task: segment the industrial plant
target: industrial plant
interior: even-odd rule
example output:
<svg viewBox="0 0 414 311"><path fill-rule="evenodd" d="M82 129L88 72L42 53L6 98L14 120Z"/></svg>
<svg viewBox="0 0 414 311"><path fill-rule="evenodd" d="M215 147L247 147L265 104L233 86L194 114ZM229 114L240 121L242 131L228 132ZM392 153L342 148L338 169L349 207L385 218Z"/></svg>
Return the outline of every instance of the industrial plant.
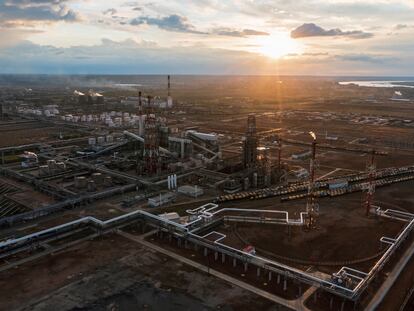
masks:
<svg viewBox="0 0 414 311"><path fill-rule="evenodd" d="M246 77L236 81L224 77L198 78L159 76L99 85L85 81L70 85L50 81L50 85L1 86L0 90L1 118L0 157L0 281L5 295L0 301L0 309L46 310L49 303L62 310L128 310L123 305L130 303L140 310L153 310L149 292L177 303L177 310L256 310L271 306L278 310L410 310L414 306L412 293L414 202L412 190L414 179L413 131L414 115L384 110L385 105L365 105L365 98L375 97L378 103L392 102L406 108L409 102L395 99L395 90L381 92L328 80L285 80L276 86L285 98L273 97L274 78ZM348 109L344 102L354 104L355 109ZM269 90L265 95L255 89Z"/></svg>

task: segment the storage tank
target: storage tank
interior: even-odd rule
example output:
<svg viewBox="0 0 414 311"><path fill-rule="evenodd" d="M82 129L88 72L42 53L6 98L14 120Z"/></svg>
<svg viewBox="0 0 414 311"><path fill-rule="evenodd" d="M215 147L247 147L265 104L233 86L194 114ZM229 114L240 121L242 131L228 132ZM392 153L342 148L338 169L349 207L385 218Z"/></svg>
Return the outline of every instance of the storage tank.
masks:
<svg viewBox="0 0 414 311"><path fill-rule="evenodd" d="M76 188L79 189L86 189L87 185L87 181L86 177L82 176L77 176L76 178L75 176L75 180L74 183Z"/></svg>
<svg viewBox="0 0 414 311"><path fill-rule="evenodd" d="M96 189L96 185L94 180L88 180L87 185L87 190L90 192L94 192Z"/></svg>
<svg viewBox="0 0 414 311"><path fill-rule="evenodd" d="M104 185L105 187L109 187L112 186L112 177L110 176L105 176L104 179Z"/></svg>
<svg viewBox="0 0 414 311"><path fill-rule="evenodd" d="M49 166L47 165L41 165L43 166L39 166L39 174L43 176L46 175L50 174L49 173Z"/></svg>
<svg viewBox="0 0 414 311"><path fill-rule="evenodd" d="M92 175L92 179L97 185L101 185L103 182L103 175L101 173L97 172L98 173L93 173Z"/></svg>
<svg viewBox="0 0 414 311"><path fill-rule="evenodd" d="M61 171L64 171L66 168L66 164L63 162L57 162L56 165L57 169Z"/></svg>
<svg viewBox="0 0 414 311"><path fill-rule="evenodd" d="M47 164L49 168L49 170L52 170L56 168L56 161L52 159L53 160L47 160Z"/></svg>
<svg viewBox="0 0 414 311"><path fill-rule="evenodd" d="M96 143L96 138L94 137L90 137L88 140L88 144L91 146L95 145Z"/></svg>
<svg viewBox="0 0 414 311"><path fill-rule="evenodd" d="M112 143L113 141L113 136L112 135L108 135L106 136L106 140L108 143Z"/></svg>
<svg viewBox="0 0 414 311"><path fill-rule="evenodd" d="M105 142L105 137L103 136L99 136L97 139L97 143L100 145L104 144Z"/></svg>

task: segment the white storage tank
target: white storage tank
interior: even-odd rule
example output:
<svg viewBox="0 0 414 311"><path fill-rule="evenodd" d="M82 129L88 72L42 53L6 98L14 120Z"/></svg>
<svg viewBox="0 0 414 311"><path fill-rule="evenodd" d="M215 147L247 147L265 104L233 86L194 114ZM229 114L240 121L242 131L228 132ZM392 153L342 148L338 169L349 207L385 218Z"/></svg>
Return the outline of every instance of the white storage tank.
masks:
<svg viewBox="0 0 414 311"><path fill-rule="evenodd" d="M88 144L91 146L96 145L96 138L94 137L90 137L88 140Z"/></svg>
<svg viewBox="0 0 414 311"><path fill-rule="evenodd" d="M97 143L100 144L100 145L105 143L105 137L103 136L101 136L97 138Z"/></svg>

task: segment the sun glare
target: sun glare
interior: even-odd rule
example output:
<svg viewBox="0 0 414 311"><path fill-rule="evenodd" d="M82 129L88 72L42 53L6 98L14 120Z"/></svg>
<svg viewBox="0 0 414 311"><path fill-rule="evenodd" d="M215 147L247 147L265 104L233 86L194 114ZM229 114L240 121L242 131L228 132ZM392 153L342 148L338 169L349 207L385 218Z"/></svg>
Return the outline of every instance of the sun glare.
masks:
<svg viewBox="0 0 414 311"><path fill-rule="evenodd" d="M272 35L264 37L257 38L256 45L257 43L258 48L257 52L265 56L275 59L288 55L288 54L299 53L301 49L299 43L287 35L283 34L278 34L276 35Z"/></svg>

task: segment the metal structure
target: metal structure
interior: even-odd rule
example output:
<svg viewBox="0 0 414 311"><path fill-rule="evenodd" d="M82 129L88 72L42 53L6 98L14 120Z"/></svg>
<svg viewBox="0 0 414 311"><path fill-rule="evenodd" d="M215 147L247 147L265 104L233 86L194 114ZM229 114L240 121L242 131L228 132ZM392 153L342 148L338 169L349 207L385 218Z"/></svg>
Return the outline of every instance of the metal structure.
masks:
<svg viewBox="0 0 414 311"><path fill-rule="evenodd" d="M256 119L254 114L249 114L247 122L247 127L246 136L244 141L243 152L243 166L246 168L251 168L256 166L257 162L257 152L258 140L256 130Z"/></svg>
<svg viewBox="0 0 414 311"><path fill-rule="evenodd" d="M139 91L138 96L138 110L140 116L143 112L142 105L142 93L143 92Z"/></svg>
<svg viewBox="0 0 414 311"><path fill-rule="evenodd" d="M306 206L307 218L307 227L312 228L315 224L319 209L318 205L316 201L315 190L315 183L316 149L316 136L314 132L309 132L313 139L312 143L312 147L310 163L309 179L308 192L307 202Z"/></svg>
<svg viewBox="0 0 414 311"><path fill-rule="evenodd" d="M372 150L369 160L367 164L366 170L368 174L368 181L366 189L365 199L363 203L364 206L366 211L366 216L369 216L370 211L372 206L375 190L376 184L375 186L376 172L375 154L376 154L375 150Z"/></svg>
<svg viewBox="0 0 414 311"><path fill-rule="evenodd" d="M368 272L364 272L344 266L330 278L325 278L255 254L226 245L223 240L224 234L217 233L218 238L213 240L206 238L214 233L214 227L225 221L264 223L272 224L300 226L306 224L306 213L302 212L299 219L291 219L288 212L282 211L222 208L216 204L210 203L188 211L190 221L184 224L178 223L144 211L136 211L104 221L99 220L93 217L87 217L21 237L0 241L0 258L5 259L30 249L42 248L45 243L78 233L85 228L90 228L94 230L94 235L104 234L138 221L142 221L146 224L158 228L158 235L166 234L176 238L180 243L182 239L198 247L203 247L205 256L209 251L214 252L217 260L219 253L223 257L229 256L235 262L243 263L245 271L249 265L283 278L286 285L287 278L310 285L346 299L357 300L365 289L382 269L402 243L412 231L414 226L414 214L404 212L396 210L377 210L377 214L382 217L401 221L407 223L404 228L395 238L387 237L381 237L380 241L386 249L380 258ZM10 262L3 269L12 267L14 263ZM267 218L263 219L263 213L269 214ZM342 282L345 278L348 282ZM206 234L207 229L211 231ZM252 215L253 211L257 216ZM242 215L247 212L247 216ZM240 215L231 215L235 213ZM279 215L282 217L273 217Z"/></svg>
<svg viewBox="0 0 414 311"><path fill-rule="evenodd" d="M281 167L281 162L282 146L282 141L280 138L278 141L278 168L280 171Z"/></svg>
<svg viewBox="0 0 414 311"><path fill-rule="evenodd" d="M171 95L170 90L170 75L168 75L168 97L172 96Z"/></svg>
<svg viewBox="0 0 414 311"><path fill-rule="evenodd" d="M152 113L151 104L151 98L152 97L148 96L148 109L150 113L147 116L145 123L144 150L144 154L145 170L148 175L152 175L157 173L159 169L160 158L159 147L159 142L157 121L154 113Z"/></svg>

